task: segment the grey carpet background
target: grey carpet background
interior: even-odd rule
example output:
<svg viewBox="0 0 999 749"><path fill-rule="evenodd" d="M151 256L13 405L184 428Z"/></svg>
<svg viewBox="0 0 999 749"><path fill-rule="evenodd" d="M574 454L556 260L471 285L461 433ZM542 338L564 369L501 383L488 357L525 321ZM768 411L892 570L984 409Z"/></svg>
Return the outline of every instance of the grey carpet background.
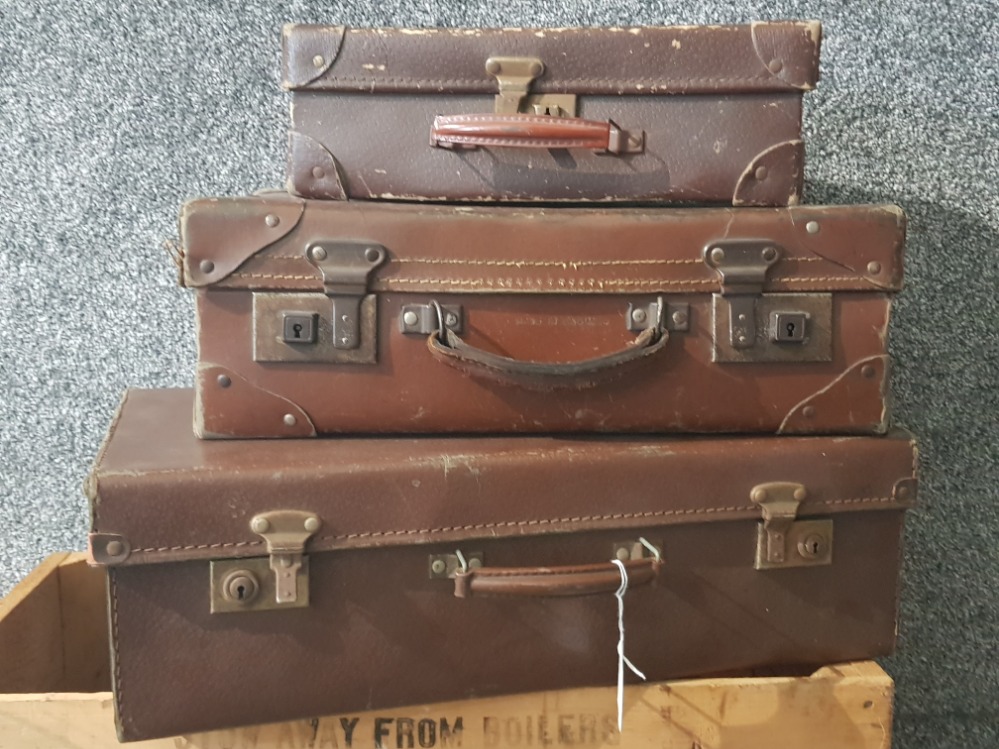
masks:
<svg viewBox="0 0 999 749"><path fill-rule="evenodd" d="M825 22L821 88L806 98L808 202L896 201L910 213L906 290L898 302L890 346L895 357L896 422L917 432L922 442L922 505L909 522L900 649L886 664L898 683L897 747L993 747L999 744L999 597L998 390L993 386L999 349L996 283L999 276L999 21L995 1L875 2L710 0L696 4L676 2L443 2L438 1L221 3L180 0L153 4L63 0L43 2L0 0L0 593L4 593L50 551L83 548L88 514L79 488L123 388L191 384L195 356L191 295L178 288L162 242L176 235L175 218L182 200L199 195L234 195L281 184L288 99L278 88L279 28L287 20L370 25L588 25L734 22L762 18L818 18Z"/></svg>

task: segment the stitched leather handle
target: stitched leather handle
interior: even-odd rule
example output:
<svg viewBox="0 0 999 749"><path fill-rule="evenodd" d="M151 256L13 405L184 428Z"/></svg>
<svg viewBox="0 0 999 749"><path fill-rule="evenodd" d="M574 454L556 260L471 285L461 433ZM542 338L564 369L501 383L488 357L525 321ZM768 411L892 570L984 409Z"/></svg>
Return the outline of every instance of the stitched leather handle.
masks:
<svg viewBox="0 0 999 749"><path fill-rule="evenodd" d="M501 383L534 390L583 389L595 386L607 380L621 376L627 371L627 365L636 363L661 351L668 341L668 331L663 327L649 327L642 331L626 348L598 357L575 362L555 363L520 360L491 353L469 344L448 328L442 341L439 329L428 338L428 347L435 358L468 374Z"/></svg>
<svg viewBox="0 0 999 749"><path fill-rule="evenodd" d="M644 133L641 137L626 133L611 121L598 121L574 118L524 114L457 114L436 116L431 129L430 142L432 146L443 148L463 148L492 147L584 149L616 154L640 152L644 146Z"/></svg>
<svg viewBox="0 0 999 749"><path fill-rule="evenodd" d="M512 568L494 568L482 567L456 573L454 595L459 598L466 598L475 595L504 595L526 597L578 596L615 592L621 585L621 570L612 562L598 564L558 567ZM662 562L654 558L627 561L623 563L627 572L629 588L650 583L655 580L662 566Z"/></svg>

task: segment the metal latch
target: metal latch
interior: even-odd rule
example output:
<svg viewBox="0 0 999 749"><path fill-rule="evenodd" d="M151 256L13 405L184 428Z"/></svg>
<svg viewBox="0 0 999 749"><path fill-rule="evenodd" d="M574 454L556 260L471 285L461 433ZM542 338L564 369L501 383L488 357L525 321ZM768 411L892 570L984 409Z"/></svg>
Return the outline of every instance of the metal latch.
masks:
<svg viewBox="0 0 999 749"><path fill-rule="evenodd" d="M299 578L302 568L305 543L321 527L321 521L315 514L299 511L283 510L259 514L253 517L250 524L251 530L265 539L269 556L269 566L274 576L275 588L275 602L279 604L294 604L298 597Z"/></svg>
<svg viewBox="0 0 999 749"><path fill-rule="evenodd" d="M498 114L508 114L525 113L562 117L576 117L577 101L575 94L528 94L532 81L543 73L546 67L540 59L531 57L505 57L495 56L487 59L485 66L487 73L497 78L500 93L495 97L494 112Z"/></svg>
<svg viewBox="0 0 999 749"><path fill-rule="evenodd" d="M722 276L722 295L729 304L729 327L730 343L733 348L744 349L754 346L757 338L756 301L763 292L768 271L778 261L782 249L768 240L758 239L735 239L711 242L704 248L704 262Z"/></svg>
<svg viewBox="0 0 999 749"><path fill-rule="evenodd" d="M483 566L484 557L482 552L474 551L463 554L433 554L428 557L428 574L431 579L453 579L462 569L477 569Z"/></svg>
<svg viewBox="0 0 999 749"><path fill-rule="evenodd" d="M485 65L486 72L498 79L499 92L495 100L495 114L514 114L519 112L533 80L544 72L544 63L537 58L505 57L489 57Z"/></svg>
<svg viewBox="0 0 999 749"><path fill-rule="evenodd" d="M312 243L306 250L306 258L321 271L326 293L333 303L333 346L337 349L357 349L361 343L360 329L361 303L367 293L369 276L388 257L385 248L379 245L364 243L347 243L330 240Z"/></svg>
<svg viewBox="0 0 999 749"><path fill-rule="evenodd" d="M751 490L750 497L753 503L760 507L764 520L758 527L756 556L754 567L759 570L781 568L829 565L832 560L832 519L796 520L799 505L807 498L807 491L803 484L788 482L772 482L757 485Z"/></svg>

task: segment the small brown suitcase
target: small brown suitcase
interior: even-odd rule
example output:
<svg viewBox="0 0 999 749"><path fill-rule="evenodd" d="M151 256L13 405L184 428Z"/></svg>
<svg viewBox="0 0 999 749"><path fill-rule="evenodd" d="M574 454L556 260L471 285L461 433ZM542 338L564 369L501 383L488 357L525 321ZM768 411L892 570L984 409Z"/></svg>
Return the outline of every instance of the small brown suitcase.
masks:
<svg viewBox="0 0 999 749"><path fill-rule="evenodd" d="M630 582L624 599L627 657L651 680L752 669L813 666L886 655L894 648L903 511L916 499L915 448L908 434L894 431L886 437L614 438L584 437L360 438L282 441L202 441L189 429L190 390L129 392L87 485L93 512L91 559L108 567L114 691L120 737L132 740L233 726L507 693L616 683L620 570L610 559L622 560Z"/></svg>
<svg viewBox="0 0 999 749"><path fill-rule="evenodd" d="M560 29L351 29L340 26L291 25L284 30L284 86L293 92L288 189L303 197L329 199L525 201L686 201L740 205L792 205L800 201L804 151L801 135L801 95L817 84L821 27L817 22L759 22L740 26Z"/></svg>
<svg viewBox="0 0 999 749"><path fill-rule="evenodd" d="M891 294L901 288L904 217L896 206L688 209L473 207L303 200L275 193L256 197L195 200L184 207L182 218L184 283L197 289L199 353L196 428L201 437L290 437L332 433L549 432L689 432L876 433L886 430L887 332Z"/></svg>

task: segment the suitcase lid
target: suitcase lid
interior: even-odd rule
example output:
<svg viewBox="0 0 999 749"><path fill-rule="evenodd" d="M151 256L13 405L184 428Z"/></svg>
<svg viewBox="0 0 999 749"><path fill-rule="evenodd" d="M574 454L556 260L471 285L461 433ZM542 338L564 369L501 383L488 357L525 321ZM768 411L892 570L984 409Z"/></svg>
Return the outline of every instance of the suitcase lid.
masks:
<svg viewBox="0 0 999 749"><path fill-rule="evenodd" d="M915 501L916 447L909 433L897 430L884 437L662 437L658 436L347 438L314 440L204 441L192 433L193 390L128 390L84 488L92 506L91 558L97 564L121 565L267 555L268 546L253 521L258 514L290 510L315 516L316 522L304 545L307 552L464 541L480 539L764 518L759 488L779 481L800 484L806 497L795 495L796 517L828 516L863 510L900 510Z"/></svg>
<svg viewBox="0 0 999 749"><path fill-rule="evenodd" d="M501 85L519 85L513 78L527 79L531 92L620 95L648 95L779 91L790 92L814 89L818 76L821 24L816 21L777 21L740 25L613 28L485 29L354 29L343 26L287 25L283 32L283 88L294 90L382 93L471 94L499 94ZM511 59L524 62L509 65Z"/></svg>
<svg viewBox="0 0 999 749"><path fill-rule="evenodd" d="M761 291L852 291L895 292L901 288L905 222L903 211L894 205L798 206L783 208L600 208L488 207L302 200L279 191L249 197L197 199L184 205L179 222L182 239L181 282L185 286L234 289L324 291L324 269L308 255L317 245L329 250L329 263L334 263L341 248L347 260L362 260L355 250L366 245L383 249L374 266L356 269L367 291L438 293L589 293L606 294L722 292L728 270L714 260L715 245L773 246L776 252L772 262L756 255Z"/></svg>

